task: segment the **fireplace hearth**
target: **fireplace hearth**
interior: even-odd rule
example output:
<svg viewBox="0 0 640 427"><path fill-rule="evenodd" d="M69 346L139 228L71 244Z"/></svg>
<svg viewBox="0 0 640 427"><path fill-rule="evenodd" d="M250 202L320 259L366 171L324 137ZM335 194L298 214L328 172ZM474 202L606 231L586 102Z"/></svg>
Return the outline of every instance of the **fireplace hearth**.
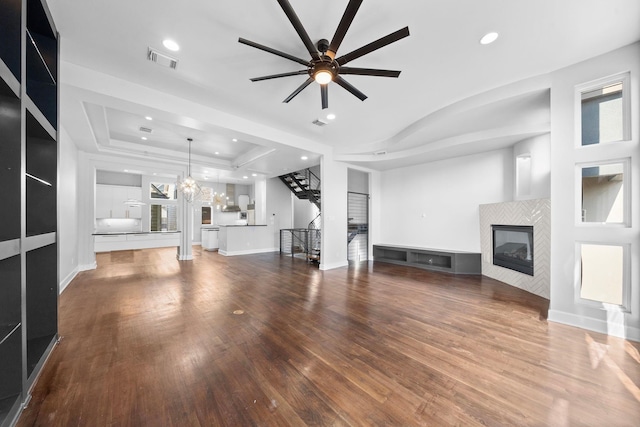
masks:
<svg viewBox="0 0 640 427"><path fill-rule="evenodd" d="M492 225L493 243L493 264L499 266L513 270L532 276L534 275L534 267L533 226L496 225Z"/></svg>

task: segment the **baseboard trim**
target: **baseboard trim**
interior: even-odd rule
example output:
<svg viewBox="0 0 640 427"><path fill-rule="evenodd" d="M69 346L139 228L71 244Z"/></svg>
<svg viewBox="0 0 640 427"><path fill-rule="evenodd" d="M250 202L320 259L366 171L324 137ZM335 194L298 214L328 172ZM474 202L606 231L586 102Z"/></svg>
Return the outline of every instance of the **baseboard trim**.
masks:
<svg viewBox="0 0 640 427"><path fill-rule="evenodd" d="M78 265L78 272L93 270L97 268L97 263L95 260L94 262L90 264L86 264Z"/></svg>
<svg viewBox="0 0 640 427"><path fill-rule="evenodd" d="M347 260L343 261L329 264L325 263L321 263L319 267L320 270L329 270L343 267L347 267L349 265Z"/></svg>
<svg viewBox="0 0 640 427"><path fill-rule="evenodd" d="M59 287L59 294L63 294L62 293L76 276L79 272L79 267L77 267L72 271L60 282Z"/></svg>
<svg viewBox="0 0 640 427"><path fill-rule="evenodd" d="M258 249L238 251L230 251L220 250L219 248L218 252L220 255L227 256L249 255L253 254L266 253L275 252L279 252L279 248L267 248L265 249Z"/></svg>
<svg viewBox="0 0 640 427"><path fill-rule="evenodd" d="M193 255L178 255L177 253L176 258L177 260L182 261L186 261L193 260Z"/></svg>
<svg viewBox="0 0 640 427"><path fill-rule="evenodd" d="M609 322L604 320L585 317L570 313L553 310L549 310L548 316L548 320L552 322L559 323L584 329L604 334L634 341L640 342L640 328L630 326L620 323Z"/></svg>

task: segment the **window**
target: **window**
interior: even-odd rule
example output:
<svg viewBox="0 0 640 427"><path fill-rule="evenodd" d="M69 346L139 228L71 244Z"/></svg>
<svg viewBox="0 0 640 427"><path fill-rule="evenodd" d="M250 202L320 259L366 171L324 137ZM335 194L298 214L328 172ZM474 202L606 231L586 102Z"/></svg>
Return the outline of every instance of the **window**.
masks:
<svg viewBox="0 0 640 427"><path fill-rule="evenodd" d="M150 205L150 231L177 231L177 207L174 205Z"/></svg>
<svg viewBox="0 0 640 427"><path fill-rule="evenodd" d="M578 169L581 189L580 208L580 222L585 223L612 224L627 224L627 213L629 202L627 195L628 178L625 174L627 162L615 162L611 163L604 162L586 165L580 165Z"/></svg>
<svg viewBox="0 0 640 427"><path fill-rule="evenodd" d="M150 183L150 198L152 199L173 200L177 200L177 192L175 183L171 184L157 183Z"/></svg>
<svg viewBox="0 0 640 427"><path fill-rule="evenodd" d="M580 90L581 116L581 145L584 146L626 140L630 139L629 128L628 76L605 80Z"/></svg>

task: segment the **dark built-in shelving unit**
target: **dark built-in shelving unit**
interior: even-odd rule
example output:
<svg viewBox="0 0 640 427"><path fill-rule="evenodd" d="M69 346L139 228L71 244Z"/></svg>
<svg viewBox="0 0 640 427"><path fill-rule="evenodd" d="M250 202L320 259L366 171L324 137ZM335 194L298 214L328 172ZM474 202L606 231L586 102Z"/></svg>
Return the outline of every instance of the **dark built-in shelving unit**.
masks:
<svg viewBox="0 0 640 427"><path fill-rule="evenodd" d="M13 426L28 399L30 391L58 337L58 246L57 239L58 115L58 36L44 0L0 0L0 117L0 179L3 189L3 202L0 208L0 427Z"/></svg>
<svg viewBox="0 0 640 427"><path fill-rule="evenodd" d="M391 245L373 245L374 262L384 262L413 267L456 274L481 274L481 254L461 251L455 251Z"/></svg>

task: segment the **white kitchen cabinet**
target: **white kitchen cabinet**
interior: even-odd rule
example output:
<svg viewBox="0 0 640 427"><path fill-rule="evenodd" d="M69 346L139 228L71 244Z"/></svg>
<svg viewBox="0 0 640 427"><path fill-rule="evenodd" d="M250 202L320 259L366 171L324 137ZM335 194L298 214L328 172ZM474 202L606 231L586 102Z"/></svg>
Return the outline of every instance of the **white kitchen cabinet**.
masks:
<svg viewBox="0 0 640 427"><path fill-rule="evenodd" d="M105 252L123 250L133 250L150 248L180 246L180 232L151 232L149 233L128 233L100 234L94 235L94 248L95 252Z"/></svg>
<svg viewBox="0 0 640 427"><path fill-rule="evenodd" d="M96 185L96 209L95 214L96 218L112 218L111 204L112 206L112 187L104 185Z"/></svg>
<svg viewBox="0 0 640 427"><path fill-rule="evenodd" d="M130 200L140 201L142 196L142 189L138 187L107 185L98 184L96 187L96 218L131 218L140 219L142 216L142 210L141 206L133 206L125 204L125 201Z"/></svg>
<svg viewBox="0 0 640 427"><path fill-rule="evenodd" d="M140 202L142 198L142 189L139 187L127 187L126 200L134 200ZM141 219L142 215L142 206L138 205L139 206L126 205L126 214L125 212L127 218L132 218Z"/></svg>

